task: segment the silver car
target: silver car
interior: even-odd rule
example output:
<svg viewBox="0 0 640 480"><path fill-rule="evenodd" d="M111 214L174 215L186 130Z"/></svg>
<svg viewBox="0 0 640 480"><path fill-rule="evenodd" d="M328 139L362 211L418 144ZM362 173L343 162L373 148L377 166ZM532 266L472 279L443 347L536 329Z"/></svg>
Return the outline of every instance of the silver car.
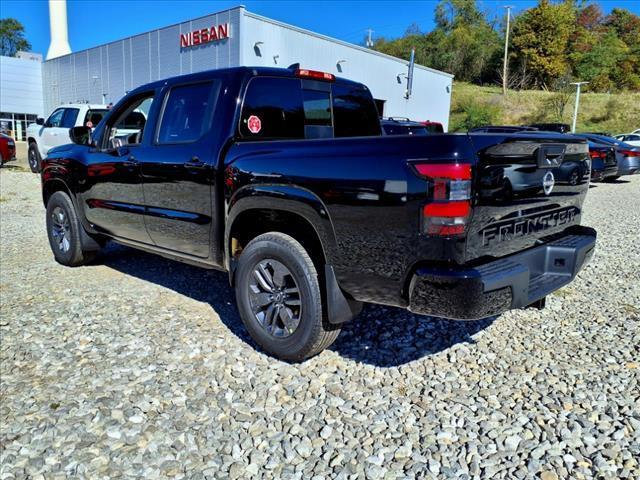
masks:
<svg viewBox="0 0 640 480"><path fill-rule="evenodd" d="M602 143L614 146L615 150L616 158L618 169L617 175L608 180L615 180L621 176L637 174L640 174L640 147L623 142L616 138L603 135L585 133L587 134L576 134L574 135L583 137L595 142Z"/></svg>

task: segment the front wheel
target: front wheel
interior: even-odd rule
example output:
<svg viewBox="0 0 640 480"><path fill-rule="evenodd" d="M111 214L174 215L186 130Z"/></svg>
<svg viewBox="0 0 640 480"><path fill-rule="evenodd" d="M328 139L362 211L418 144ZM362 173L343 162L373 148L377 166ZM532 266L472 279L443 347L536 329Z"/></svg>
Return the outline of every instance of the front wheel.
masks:
<svg viewBox="0 0 640 480"><path fill-rule="evenodd" d="M83 265L92 261L96 255L96 251L83 249L81 239L81 228L83 228L79 221L71 198L65 192L57 191L51 196L47 204L46 211L46 221L48 237L51 249L57 262L63 265L73 267Z"/></svg>
<svg viewBox="0 0 640 480"><path fill-rule="evenodd" d="M281 359L292 361L301 361L322 351L336 340L341 326L330 324L323 314L322 299L318 275L311 259L300 243L290 236L277 232L271 232L259 236L252 240L243 251L239 259L235 279L236 299L243 323L254 340L269 353Z"/></svg>
<svg viewBox="0 0 640 480"><path fill-rule="evenodd" d="M30 169L34 173L39 173L41 169L41 158L36 142L30 142L28 150L28 161Z"/></svg>

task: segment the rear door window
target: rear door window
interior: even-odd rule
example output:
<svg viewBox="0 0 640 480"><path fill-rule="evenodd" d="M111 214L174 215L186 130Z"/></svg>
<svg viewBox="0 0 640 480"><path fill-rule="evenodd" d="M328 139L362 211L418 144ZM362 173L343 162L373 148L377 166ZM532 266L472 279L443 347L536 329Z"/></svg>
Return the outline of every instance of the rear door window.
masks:
<svg viewBox="0 0 640 480"><path fill-rule="evenodd" d="M84 125L94 129L98 124L99 124L103 117L107 114L109 110L105 109L94 109L92 110L88 110L84 120Z"/></svg>
<svg viewBox="0 0 640 480"><path fill-rule="evenodd" d="M247 139L263 140L270 139L301 139L305 137L304 123L305 123L301 85L300 80L292 78L262 77L257 77L250 80L245 96L241 114L239 130L241 136Z"/></svg>
<svg viewBox="0 0 640 480"><path fill-rule="evenodd" d="M379 136L381 133L380 128L380 124L376 107L369 91L358 85L342 84L335 84L332 89L333 93L334 137L341 137L370 136Z"/></svg>
<svg viewBox="0 0 640 480"><path fill-rule="evenodd" d="M168 94L158 132L157 143L161 144L180 143L186 143L195 141L202 137L210 128L214 106L216 101L219 82L207 82L173 87Z"/></svg>
<svg viewBox="0 0 640 480"><path fill-rule="evenodd" d="M78 116L79 109L74 108L65 108L64 114L62 120L60 127L65 128L71 128L75 126L76 120Z"/></svg>

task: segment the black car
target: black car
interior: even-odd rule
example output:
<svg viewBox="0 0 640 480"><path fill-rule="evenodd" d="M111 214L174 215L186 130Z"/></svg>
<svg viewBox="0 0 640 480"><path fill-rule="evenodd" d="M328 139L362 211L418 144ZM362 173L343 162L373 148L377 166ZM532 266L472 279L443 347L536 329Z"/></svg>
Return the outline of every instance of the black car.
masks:
<svg viewBox="0 0 640 480"><path fill-rule="evenodd" d="M364 301L399 307L419 314L458 319L482 319L517 307L540 306L546 295L569 283L590 259L595 247L595 230L579 226L589 182L565 183L554 181L562 163L589 159L586 140L551 133L490 134L485 133L383 136L374 99L366 86L325 73L296 68L243 67L206 71L157 81L132 90L113 107L93 132L87 126L70 129L73 144L52 148L42 163L41 182L49 243L56 261L66 266L88 264L105 242L112 241L205 268L226 272L234 289L240 318L256 343L278 358L300 361L322 351L336 339L343 323L356 316ZM503 196L505 177L498 169L506 166L523 171L521 196ZM125 135L119 135L121 126L136 108L149 113Z"/></svg>
<svg viewBox="0 0 640 480"><path fill-rule="evenodd" d="M541 131L545 131L561 133L570 133L571 129L570 125L563 123L534 123L527 126L533 127Z"/></svg>
<svg viewBox="0 0 640 480"><path fill-rule="evenodd" d="M468 133L512 133L532 131L537 131L538 129L534 127L526 126L483 126L470 129Z"/></svg>
<svg viewBox="0 0 640 480"><path fill-rule="evenodd" d="M390 117L386 119L381 119L380 123L385 135L413 135L424 136L430 133L426 125L422 123L412 121L407 118Z"/></svg>

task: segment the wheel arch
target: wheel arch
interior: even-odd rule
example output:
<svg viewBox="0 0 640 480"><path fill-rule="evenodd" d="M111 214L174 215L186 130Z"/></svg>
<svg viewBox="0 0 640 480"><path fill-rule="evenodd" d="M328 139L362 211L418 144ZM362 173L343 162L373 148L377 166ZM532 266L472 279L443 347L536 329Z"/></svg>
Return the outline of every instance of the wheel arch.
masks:
<svg viewBox="0 0 640 480"><path fill-rule="evenodd" d="M67 184L62 178L57 177L53 177L43 181L42 188L42 198L45 208L50 198L54 193L58 191L62 191L66 193L71 199L75 206L77 212L77 207L74 196L72 194L71 190Z"/></svg>
<svg viewBox="0 0 640 480"><path fill-rule="evenodd" d="M229 204L224 239L225 265L230 272L233 270L233 259L237 252L233 244L235 240L248 240L275 227L286 230L282 233L298 233L303 236L302 240L312 241L313 255L320 255L323 263L332 263L336 253L336 240L328 211L321 200L313 192L300 187L288 185L249 185L239 190L233 195Z"/></svg>

